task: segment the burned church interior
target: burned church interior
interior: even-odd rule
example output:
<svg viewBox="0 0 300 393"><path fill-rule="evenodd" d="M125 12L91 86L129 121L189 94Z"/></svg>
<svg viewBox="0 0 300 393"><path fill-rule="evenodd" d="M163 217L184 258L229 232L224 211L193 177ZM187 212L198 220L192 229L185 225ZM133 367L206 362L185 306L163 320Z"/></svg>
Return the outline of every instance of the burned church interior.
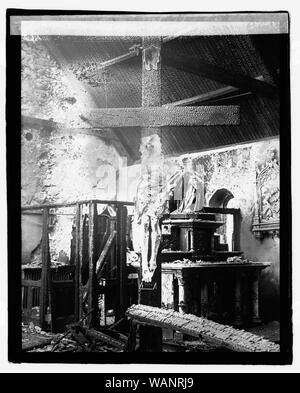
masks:
<svg viewBox="0 0 300 393"><path fill-rule="evenodd" d="M90 28L86 34L21 35L21 150L22 300L22 347L25 352L97 352L101 356L101 352L280 352L280 200L279 179L280 157L280 40L278 34L223 34L190 35L188 31L170 35L93 35Z"/></svg>

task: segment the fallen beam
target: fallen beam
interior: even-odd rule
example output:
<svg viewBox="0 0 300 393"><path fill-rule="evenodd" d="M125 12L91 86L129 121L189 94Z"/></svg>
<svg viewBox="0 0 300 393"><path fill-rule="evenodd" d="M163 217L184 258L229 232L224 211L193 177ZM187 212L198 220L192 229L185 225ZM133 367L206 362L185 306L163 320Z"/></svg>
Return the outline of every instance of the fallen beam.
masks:
<svg viewBox="0 0 300 393"><path fill-rule="evenodd" d="M126 349L127 344L123 342L113 338L108 335L94 329L87 329L80 327L81 331L88 339L92 339L101 341L120 350L125 351Z"/></svg>
<svg viewBox="0 0 300 393"><path fill-rule="evenodd" d="M239 125L239 106L214 106L192 107L152 107L130 108L104 108L91 110L84 116L92 127L107 127L111 128L118 127L148 127L152 128L168 126L199 126L222 125Z"/></svg>
<svg viewBox="0 0 300 393"><path fill-rule="evenodd" d="M146 325L155 326L167 329L172 329L194 337L201 338L209 342L220 345L234 351L243 352L280 352L280 346L272 342L254 334L225 325L220 324L207 319L190 314L183 314L172 310L168 310L139 304L131 306L126 313L127 317L137 323Z"/></svg>

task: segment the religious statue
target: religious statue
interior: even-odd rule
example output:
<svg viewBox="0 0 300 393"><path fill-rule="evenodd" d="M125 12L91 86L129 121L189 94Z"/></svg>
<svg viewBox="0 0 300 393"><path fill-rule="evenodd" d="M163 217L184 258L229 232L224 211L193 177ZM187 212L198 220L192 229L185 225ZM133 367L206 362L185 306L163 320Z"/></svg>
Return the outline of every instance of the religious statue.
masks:
<svg viewBox="0 0 300 393"><path fill-rule="evenodd" d="M204 201L203 184L200 174L196 172L192 160L188 158L183 160L180 170L176 171L174 175L165 182L163 171L163 166L160 141L158 136L154 134L146 138L141 148L142 156L142 172L138 183L135 201L135 223L141 225L143 236L141 247L142 273L142 279L146 282L151 282L153 274L156 268L156 260L161 238L160 220L164 214L169 213L169 205L170 195L173 194L174 198L180 202L176 212L181 213L189 213L201 210Z"/></svg>
<svg viewBox="0 0 300 393"><path fill-rule="evenodd" d="M180 170L175 173L172 178L172 182L174 191L174 199L179 201L179 205L177 209L172 213L191 213L196 212L201 210L204 205L204 187L202 179L202 174L198 173L195 169L193 161L191 158L184 158L182 161L182 166Z"/></svg>
<svg viewBox="0 0 300 393"><path fill-rule="evenodd" d="M141 225L143 236L141 247L142 271L142 277L144 282L151 282L153 274L156 268L156 260L161 238L161 229L159 223L160 219L167 211L167 205L168 197L164 186L162 166L161 143L158 135L154 134L145 138L141 148L142 156L142 172L138 183L135 201L135 222Z"/></svg>

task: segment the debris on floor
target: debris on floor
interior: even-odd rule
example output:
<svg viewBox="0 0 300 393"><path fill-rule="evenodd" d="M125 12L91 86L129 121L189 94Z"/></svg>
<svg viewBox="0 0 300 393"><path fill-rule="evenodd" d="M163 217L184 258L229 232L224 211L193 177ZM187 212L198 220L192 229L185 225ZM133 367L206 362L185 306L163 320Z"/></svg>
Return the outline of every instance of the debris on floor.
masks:
<svg viewBox="0 0 300 393"><path fill-rule="evenodd" d="M53 333L42 331L40 327L31 323L28 325L22 325L22 350L28 352L122 352L126 350L127 346L127 338L126 336L108 329L102 329L102 331L97 331L93 329L89 329L78 323L74 324L68 325L68 330L64 333L55 334Z"/></svg>
<svg viewBox="0 0 300 393"><path fill-rule="evenodd" d="M128 339L127 335L123 334L112 328L103 328L100 330L90 329L78 323L68 325L66 332L57 334L43 331L39 326L35 326L32 322L28 325L22 325L22 350L28 352L124 352L128 350ZM203 340L195 339L195 337L186 335L186 337L176 333L172 336L166 335L163 340L163 352L205 352L226 351L230 350L226 346ZM247 334L251 336L254 334L277 344L279 343L279 325L276 321L265 325L261 325L247 329ZM139 346L139 340L137 336L137 351Z"/></svg>
<svg viewBox="0 0 300 393"><path fill-rule="evenodd" d="M59 335L43 331L39 326L35 326L32 322L28 325L22 325L22 350L29 352L33 351L37 352L50 350L46 348L51 346L52 341L56 339Z"/></svg>

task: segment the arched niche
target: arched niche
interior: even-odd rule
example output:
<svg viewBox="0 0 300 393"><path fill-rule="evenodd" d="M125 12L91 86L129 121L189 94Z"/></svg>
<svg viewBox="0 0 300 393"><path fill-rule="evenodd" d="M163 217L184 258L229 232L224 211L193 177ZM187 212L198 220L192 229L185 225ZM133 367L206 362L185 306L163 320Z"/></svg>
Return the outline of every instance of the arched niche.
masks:
<svg viewBox="0 0 300 393"><path fill-rule="evenodd" d="M216 236L220 236L220 240L221 244L228 245L228 251L233 251L233 245L234 223L234 218L232 214L221 214L220 212L217 216L218 220L223 221L225 224L216 230ZM209 201L209 206L217 208L227 208L229 203L235 197L227 188L223 188L215 191L211 197Z"/></svg>
<svg viewBox="0 0 300 393"><path fill-rule="evenodd" d="M228 202L235 196L227 189L223 188L216 191L215 191L209 201L209 206L212 207L219 207L226 208L228 204Z"/></svg>

